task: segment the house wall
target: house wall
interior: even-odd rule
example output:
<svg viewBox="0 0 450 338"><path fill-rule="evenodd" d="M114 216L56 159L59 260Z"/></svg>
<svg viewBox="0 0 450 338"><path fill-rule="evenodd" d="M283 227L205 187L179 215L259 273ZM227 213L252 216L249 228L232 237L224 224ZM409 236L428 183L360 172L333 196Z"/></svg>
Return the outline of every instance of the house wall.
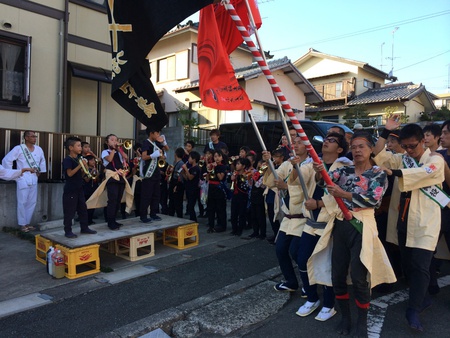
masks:
<svg viewBox="0 0 450 338"><path fill-rule="evenodd" d="M31 129L51 131L57 131L58 127L58 105L59 101L58 92L58 85L60 76L59 65L61 46L59 35L61 28L60 22L55 19L36 14L7 5L0 4L0 22L6 20L12 24L12 28L7 31L9 32L32 37L31 58L30 101L29 106L31 112L18 112L11 110L0 110L0 124L3 128L24 129Z"/></svg>
<svg viewBox="0 0 450 338"><path fill-rule="evenodd" d="M274 70L272 74L283 92L291 107L302 111L301 113L297 114L299 119L304 119L305 115L304 111L305 103L305 95L298 87L294 86L289 77L284 74L282 70ZM245 89L250 99L270 103L275 105L276 104L271 87L264 76L259 77L248 81L246 83Z"/></svg>
<svg viewBox="0 0 450 338"><path fill-rule="evenodd" d="M40 131L62 132L61 127L62 112L60 108L62 96L62 75L61 65L63 61L63 50L64 22L60 20L31 12L12 6L0 4L0 21L6 19L13 24L9 32L32 37L31 57L30 100L28 113L5 110L0 110L0 124L3 128L22 129L32 129ZM70 126L69 133L96 135L97 109L97 82L68 76L68 81L73 80L67 87L71 89L67 93L70 98L69 114ZM109 45L109 33L106 14L69 2L69 11L68 34ZM123 137L129 138L134 137L134 118L110 98L111 85L102 83L101 106L101 134L105 135L112 132ZM107 69L111 68L111 53L71 43L67 44L67 60L85 65ZM60 0L43 0L34 2L63 11L65 2Z"/></svg>

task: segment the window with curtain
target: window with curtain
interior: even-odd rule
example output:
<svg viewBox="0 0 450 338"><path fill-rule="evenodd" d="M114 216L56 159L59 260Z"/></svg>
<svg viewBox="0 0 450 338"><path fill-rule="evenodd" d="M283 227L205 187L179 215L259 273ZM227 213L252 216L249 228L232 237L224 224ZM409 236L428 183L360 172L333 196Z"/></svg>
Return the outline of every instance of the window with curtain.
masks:
<svg viewBox="0 0 450 338"><path fill-rule="evenodd" d="M30 65L31 38L10 33L6 34L0 31L0 105L15 106L27 106L29 102Z"/></svg>

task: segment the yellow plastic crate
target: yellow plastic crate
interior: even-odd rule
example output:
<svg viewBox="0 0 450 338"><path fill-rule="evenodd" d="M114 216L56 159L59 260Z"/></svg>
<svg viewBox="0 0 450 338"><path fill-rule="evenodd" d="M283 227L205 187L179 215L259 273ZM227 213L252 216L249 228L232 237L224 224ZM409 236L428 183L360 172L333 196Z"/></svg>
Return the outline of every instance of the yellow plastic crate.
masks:
<svg viewBox="0 0 450 338"><path fill-rule="evenodd" d="M152 232L118 240L115 241L115 248L116 256L132 261L135 261L154 256L155 253L154 248L154 233Z"/></svg>
<svg viewBox="0 0 450 338"><path fill-rule="evenodd" d="M52 241L41 237L40 235L36 235L35 238L36 256L36 260L40 262L45 265L46 265L46 260L47 252L49 249L49 247L53 245Z"/></svg>
<svg viewBox="0 0 450 338"><path fill-rule="evenodd" d="M167 246L179 249L184 249L198 245L199 241L198 228L198 222L190 224L171 229L165 229L163 236L163 244Z"/></svg>
<svg viewBox="0 0 450 338"><path fill-rule="evenodd" d="M74 279L82 277L100 272L99 244L95 244L83 247L72 249L65 247L61 245L57 244L56 248L61 250L65 257L65 261L66 269L65 277L70 279Z"/></svg>

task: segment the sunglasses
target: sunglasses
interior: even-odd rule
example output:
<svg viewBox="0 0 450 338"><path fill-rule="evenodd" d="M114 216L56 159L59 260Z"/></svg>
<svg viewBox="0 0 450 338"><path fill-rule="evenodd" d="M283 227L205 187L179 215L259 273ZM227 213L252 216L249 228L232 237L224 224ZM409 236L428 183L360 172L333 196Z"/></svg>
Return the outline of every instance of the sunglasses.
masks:
<svg viewBox="0 0 450 338"><path fill-rule="evenodd" d="M324 141L325 142L333 143L337 143L339 142L335 139L331 137L327 137L329 138L325 138Z"/></svg>
<svg viewBox="0 0 450 338"><path fill-rule="evenodd" d="M412 150L416 149L417 147L420 143L418 143L414 145L410 145L402 144L400 145L402 149L403 148L405 150L409 149Z"/></svg>

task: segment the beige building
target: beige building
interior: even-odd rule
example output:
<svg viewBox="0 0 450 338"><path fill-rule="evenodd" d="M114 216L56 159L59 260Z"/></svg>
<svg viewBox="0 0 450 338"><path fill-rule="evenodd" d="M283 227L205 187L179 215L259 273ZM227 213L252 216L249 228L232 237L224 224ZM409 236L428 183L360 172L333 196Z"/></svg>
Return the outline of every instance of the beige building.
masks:
<svg viewBox="0 0 450 338"><path fill-rule="evenodd" d="M409 122L417 122L422 112L428 113L435 110L432 97L426 90L425 86L421 84L405 83L392 83L397 79L378 69L363 62L343 58L323 53L312 49L293 63L300 71L313 85L316 90L322 95L324 102L320 104L310 105L306 108L306 116L313 117L319 113L323 119L339 122L346 122L342 119L349 108L362 104L366 108L370 118L376 120L378 125L384 124L386 109L409 116Z"/></svg>
<svg viewBox="0 0 450 338"><path fill-rule="evenodd" d="M112 133L125 137L134 137L134 119L116 103L110 97L111 84L111 60L109 35L105 0L47 0L31 1L1 0L0 5L0 53L2 62L0 76L0 124L2 128L17 129L33 129L39 131L88 135L105 135Z"/></svg>
<svg viewBox="0 0 450 338"><path fill-rule="evenodd" d="M152 80L169 117L169 127L176 126L179 122L177 114L178 108L183 105L195 111L192 117L197 119L200 127L205 128L213 128L222 123L248 121L244 111L223 111L204 107L201 102L199 92L199 79L197 53L197 44L198 24L189 23L184 26L177 27L162 38L150 52L149 57L152 73ZM252 53L244 46L240 46L229 56L240 85L244 88L252 102L252 112L256 120L264 121L278 119L276 104L271 88L257 64L253 63ZM322 100L319 94L287 58L270 61L269 65L276 80L292 107L296 112L299 119L304 119L305 105L321 102Z"/></svg>

